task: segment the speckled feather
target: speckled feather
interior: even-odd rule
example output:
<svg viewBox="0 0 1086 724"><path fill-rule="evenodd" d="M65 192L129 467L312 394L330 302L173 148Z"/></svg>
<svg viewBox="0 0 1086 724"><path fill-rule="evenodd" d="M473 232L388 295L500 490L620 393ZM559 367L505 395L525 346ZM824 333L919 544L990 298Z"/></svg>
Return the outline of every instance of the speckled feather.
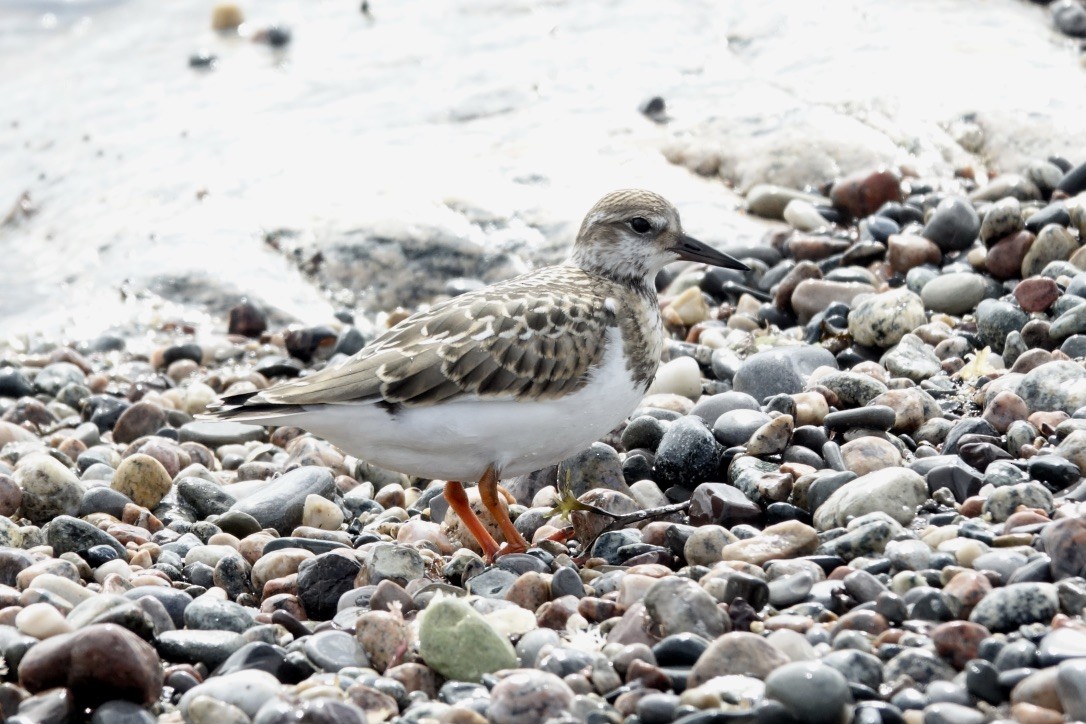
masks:
<svg viewBox="0 0 1086 724"><path fill-rule="evenodd" d="M301 379L279 385L261 393L251 402L296 405L370 401L411 406L432 404L466 395L484 398L511 396L520 399L552 399L576 391L586 383L589 370L600 362L605 347L606 329L617 325L618 300L631 295L614 283L569 265L545 268L448 301L402 321L342 365L333 366ZM657 364L638 363L635 376L647 386ZM645 340L624 338L626 350L637 349ZM660 354L652 343L643 352Z"/></svg>
<svg viewBox="0 0 1086 724"><path fill-rule="evenodd" d="M652 278L664 252L648 240L631 235L625 226L631 215L643 215L659 230L680 229L677 213L669 203L651 192L624 190L606 196L587 214L569 259L563 264L544 268L455 298L408 317L347 360L306 377L279 384L263 391L224 398L212 415L222 420L315 405L373 403L407 407L424 407L459 399L514 399L522 401L558 399L584 388L605 354L609 328L619 328L628 371L636 386L646 390L656 371L663 345L662 325Z"/></svg>

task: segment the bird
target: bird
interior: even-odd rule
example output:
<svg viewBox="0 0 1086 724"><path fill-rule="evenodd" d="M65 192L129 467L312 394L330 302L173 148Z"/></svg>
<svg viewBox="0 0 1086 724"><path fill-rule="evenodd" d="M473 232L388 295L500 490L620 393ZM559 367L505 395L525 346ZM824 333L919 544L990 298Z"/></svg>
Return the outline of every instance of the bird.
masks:
<svg viewBox="0 0 1086 724"><path fill-rule="evenodd" d="M652 191L628 189L608 193L587 212L566 260L442 301L401 320L353 355L312 374L253 391L223 396L211 405L203 419L243 421L268 426L297 426L374 465L420 478L445 480L443 495L489 560L529 548L502 505L499 480L540 470L578 453L617 427L637 408L653 381L666 341L655 285L656 275L668 264L683 259L747 272L748 266L684 233L676 207ZM496 521L505 544L500 546L471 508L462 482L477 481L480 500Z"/></svg>

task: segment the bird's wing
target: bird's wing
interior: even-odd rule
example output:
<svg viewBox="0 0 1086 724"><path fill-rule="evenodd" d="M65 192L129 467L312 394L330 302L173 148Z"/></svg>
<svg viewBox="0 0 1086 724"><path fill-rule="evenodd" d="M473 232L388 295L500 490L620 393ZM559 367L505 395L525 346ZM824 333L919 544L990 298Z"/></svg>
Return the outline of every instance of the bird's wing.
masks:
<svg viewBox="0 0 1086 724"><path fill-rule="evenodd" d="M293 406L364 401L410 406L423 406L464 396L539 399L560 397L583 386L593 365L600 362L606 348L608 328L616 324L613 308L602 294L594 293L590 281L558 277L542 288L537 274L532 280L521 278L458 297L407 318L342 364L327 368L310 376L271 387L252 397L249 403Z"/></svg>

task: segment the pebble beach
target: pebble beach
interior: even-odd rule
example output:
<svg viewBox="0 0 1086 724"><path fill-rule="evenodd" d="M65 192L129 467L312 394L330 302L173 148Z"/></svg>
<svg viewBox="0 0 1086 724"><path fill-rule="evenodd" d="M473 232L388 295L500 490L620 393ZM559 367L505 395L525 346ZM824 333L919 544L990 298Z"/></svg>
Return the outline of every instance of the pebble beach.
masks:
<svg viewBox="0 0 1086 724"><path fill-rule="evenodd" d="M364 218L357 231L264 223L257 244L199 256L195 239L179 247L115 239L118 259L139 248L149 281L124 281L124 307L58 332L55 311L21 306L41 280L21 286L17 251L0 350L0 714L12 724L379 724L672 724L1041 724L1086 721L1086 144L1050 140L1044 121L1016 136L990 117L958 116L926 147L871 121L909 153L887 153L882 138L855 146L814 132L808 145L773 134L774 146L735 151L765 131L672 110L662 95L623 108L630 119L588 164L592 183L623 177L670 192L695 234L725 218L705 240L752 267L746 272L675 263L656 278L668 340L655 380L633 416L604 438L561 464L502 482L513 522L533 547L488 563L442 496L443 483L385 471L297 428L196 420L219 395L259 390L333 365L418 308L559 258L579 219L563 200L575 185L503 167L519 189L505 210L454 198L416 226L389 228ZM78 220L44 189L22 196L0 226L0 241L52 242L52 224ZM209 85L241 57L236 37L169 61ZM1076 0L1062 0L1043 10L1062 53L1086 33L1086 8ZM523 99L498 93L465 101L464 118L536 113ZM261 52L290 53L297 43L289 25L264 23L251 33ZM111 270L65 282L72 299L100 286L118 292ZM242 25L241 9L220 4L211 25ZM359 21L381 27L383 7L365 5ZM528 155L517 163L553 170L569 161L558 151L552 166ZM650 150L618 148L629 134ZM270 185L253 185L248 194L268 198ZM83 189L63 178L51 192ZM1018 13L1029 5L1005 3L997 12ZM483 523L493 523L469 487ZM199 243L237 237L236 228Z"/></svg>
<svg viewBox="0 0 1086 724"><path fill-rule="evenodd" d="M367 336L345 314L337 327L272 329L257 304L238 304L220 327L144 329L154 343L141 355L116 335L0 351L0 652L7 668L0 703L9 721L175 722L806 722L1056 722L1086 719L1086 480L1086 250L1086 168L1052 157L979 185L966 178L937 182L878 168L836 180L820 193L759 185L746 194L748 212L788 222L759 246L726 249L749 263L752 272L672 266L658 280L670 341L654 384L627 425L560 465L505 482L516 524L534 547L486 565L441 497L441 481L422 481L374 468L297 429L193 421L219 393L237 393L305 374L360 348Z"/></svg>

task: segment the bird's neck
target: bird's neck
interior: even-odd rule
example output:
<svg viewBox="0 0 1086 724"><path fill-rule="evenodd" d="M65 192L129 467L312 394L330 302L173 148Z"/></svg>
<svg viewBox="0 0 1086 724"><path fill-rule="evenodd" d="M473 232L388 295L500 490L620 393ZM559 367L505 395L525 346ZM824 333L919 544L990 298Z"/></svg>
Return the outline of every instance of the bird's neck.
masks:
<svg viewBox="0 0 1086 724"><path fill-rule="evenodd" d="M602 259L597 255L583 249L575 248L565 263L576 267L589 274L629 289L647 298L654 300L656 296L655 283L655 274L641 268L638 263L627 260L617 260L622 262L617 264L615 259Z"/></svg>

